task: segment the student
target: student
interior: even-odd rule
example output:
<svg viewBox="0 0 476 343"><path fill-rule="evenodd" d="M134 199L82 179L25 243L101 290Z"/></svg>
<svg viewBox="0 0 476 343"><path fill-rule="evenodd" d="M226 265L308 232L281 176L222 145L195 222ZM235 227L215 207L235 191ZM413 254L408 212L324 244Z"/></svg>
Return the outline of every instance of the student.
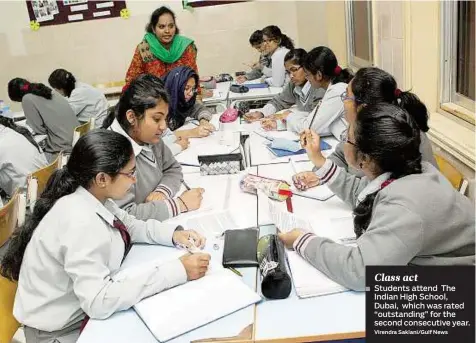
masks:
<svg viewBox="0 0 476 343"><path fill-rule="evenodd" d="M272 77L272 70L269 68L271 64L271 59L265 53L263 49L263 35L262 30L255 30L249 38L249 42L253 49L257 50L260 54L259 61L255 63L251 66L251 70L244 75L238 76L236 79L237 83L242 83L246 81L258 79L264 76L267 77Z"/></svg>
<svg viewBox="0 0 476 343"><path fill-rule="evenodd" d="M47 165L46 159L40 148L27 129L14 124L13 120L0 116L0 188L6 193L8 197L12 196L16 189L26 186L26 177L35 171Z"/></svg>
<svg viewBox="0 0 476 343"><path fill-rule="evenodd" d="M8 85L8 92L9 96L12 101L21 102L28 126L37 134L47 135L46 141L46 145L44 149L47 160L51 162L55 159L58 153L62 151L66 153L70 153L72 145L74 130L80 124L68 102L61 96L42 83L33 83L21 78L15 78L10 81Z"/></svg>
<svg viewBox="0 0 476 343"><path fill-rule="evenodd" d="M284 64L284 58L287 53L294 48L293 42L287 35L283 34L277 26L272 25L266 27L262 30L263 36L262 50L271 58L271 76L267 77L263 80L271 86L278 87L283 87L287 79ZM266 75L266 72L262 73Z"/></svg>
<svg viewBox="0 0 476 343"><path fill-rule="evenodd" d="M123 94L115 108L104 122L103 127L108 128L123 135L129 139L133 147L137 165L137 182L128 191L125 197L116 201L121 208L140 219L150 219L165 220L185 212L199 209L202 199L203 188L198 188L183 192L178 198L173 198L180 188L183 176L180 164L174 158L170 150L160 138L166 130L166 118L168 113L169 101L167 93L161 80L153 75L145 74L134 80Z"/></svg>
<svg viewBox="0 0 476 343"><path fill-rule="evenodd" d="M167 120L167 127L171 130L179 141L183 139L206 137L216 129L210 122L212 115L208 108L201 103L196 101L198 80L198 76L194 70L188 67L182 66L176 68L171 71L163 78L166 90L170 98ZM187 118L193 119L197 122L197 126L193 129L177 130L184 125ZM170 144L171 140L167 140L168 146L174 151L178 150L177 144L172 148Z"/></svg>
<svg viewBox="0 0 476 343"><path fill-rule="evenodd" d="M475 265L475 213L471 201L455 190L445 177L432 164L421 161L420 144L421 131L406 111L397 106L384 103L368 105L358 112L356 120L350 124L344 147L345 158L348 164L363 171L366 177L358 178L339 167L330 159L325 159L319 149L319 136L310 130L306 130L301 140L311 160L318 169L316 173L321 184L326 184L340 198L353 208L355 233L357 238L356 246L342 245L326 238L296 230L279 236L288 248L292 247L313 266L333 280L352 290L365 291L365 266L370 265Z"/></svg>
<svg viewBox="0 0 476 343"><path fill-rule="evenodd" d="M307 115L303 115L299 113L290 113L285 120L279 120L277 123L277 129L282 130L286 129L299 134L304 130L310 128L322 136L332 135L339 138L348 125L343 117L344 111L343 101L341 97L353 75L350 70L341 68L332 50L324 46L320 46L311 50L308 54L304 62L304 71L308 80L314 88L324 90L324 94L321 100L315 108Z"/></svg>
<svg viewBox="0 0 476 343"><path fill-rule="evenodd" d="M163 6L154 11L151 16L150 21L146 28L146 33L143 40L137 47L125 78L126 84L125 88L136 78L140 75L148 73L158 77L162 77L171 70L179 66L187 66L193 69L198 75L198 70L196 61L197 55L197 49L192 39L179 34L179 29L176 24L176 18L174 12Z"/></svg>
<svg viewBox="0 0 476 343"><path fill-rule="evenodd" d="M324 90L313 88L307 79L303 69L303 63L306 58L307 54L304 49L295 49L288 52L285 57L284 63L287 74L290 75L290 81L284 87L283 91L266 104L263 110L251 112L245 114L245 120L251 122L265 117L269 120L262 121L262 126L266 129L277 129L276 119L285 119L290 113L296 113L307 116L315 107L324 94ZM275 113L283 110L287 110L279 114ZM291 109L295 104L295 108Z"/></svg>
<svg viewBox="0 0 476 343"><path fill-rule="evenodd" d="M13 311L15 318L24 325L26 342L76 342L79 336L80 328L89 318L104 319L119 311L126 310L144 298L185 282L203 277L207 270L210 256L203 253L187 254L178 259L160 265L152 264L131 275L117 273L133 243L159 244L168 246L181 245L192 246L191 239L197 247L204 247L205 239L196 232L183 230L181 226L162 223L155 220L141 221L121 210L112 200L122 198L135 181L135 161L132 147L128 139L121 135L108 130L94 130L80 138L74 148L66 166L52 175L45 190L36 203L32 216L25 225L15 232L0 267L1 275L18 282Z"/></svg>
<svg viewBox="0 0 476 343"><path fill-rule="evenodd" d="M342 94L345 110L345 115L346 121L350 123L354 121L358 111L367 104L386 103L394 104L406 110L420 129L421 138L420 151L422 155L422 160L431 163L434 167L438 169L437 163L435 159L430 141L426 134L429 129L428 124L428 112L426 107L418 98L415 94L407 91L402 92L397 86L396 82L392 75L378 68L372 67L360 69L348 85L346 91ZM348 166L344 154L344 148L345 142L342 142L337 145L335 151L328 157L340 167L355 175L362 177L363 175L362 171ZM307 188L317 186L318 181L314 172L301 172L296 177L301 179Z"/></svg>
<svg viewBox="0 0 476 343"><path fill-rule="evenodd" d="M101 91L90 85L77 81L73 74L63 69L56 69L49 77L48 81L51 87L67 98L68 101L79 121L82 123L88 122L90 119L94 119L94 127L101 127L103 121L107 115L108 108L109 106L105 96Z"/></svg>

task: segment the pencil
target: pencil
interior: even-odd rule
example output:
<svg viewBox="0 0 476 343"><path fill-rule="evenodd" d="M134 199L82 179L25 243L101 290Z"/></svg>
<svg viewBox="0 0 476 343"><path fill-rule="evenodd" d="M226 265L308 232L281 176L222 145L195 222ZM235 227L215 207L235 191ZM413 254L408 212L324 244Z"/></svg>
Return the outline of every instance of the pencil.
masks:
<svg viewBox="0 0 476 343"><path fill-rule="evenodd" d="M182 182L185 187L187 191L190 191L191 189L183 179Z"/></svg>

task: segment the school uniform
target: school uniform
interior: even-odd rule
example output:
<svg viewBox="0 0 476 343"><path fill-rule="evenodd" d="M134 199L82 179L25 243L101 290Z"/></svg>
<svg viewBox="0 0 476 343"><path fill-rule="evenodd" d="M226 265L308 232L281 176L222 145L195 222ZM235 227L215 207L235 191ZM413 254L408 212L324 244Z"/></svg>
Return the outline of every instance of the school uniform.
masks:
<svg viewBox="0 0 476 343"><path fill-rule="evenodd" d="M23 188L26 184L26 177L35 171L46 166L47 161L43 153L38 150L38 148L33 145L21 134L7 127L0 125L0 189L4 190L10 197L17 188Z"/></svg>
<svg viewBox="0 0 476 343"><path fill-rule="evenodd" d="M371 181L365 177L359 178L347 172L328 159L322 168L316 171L316 175L340 198L352 207L356 207L368 195L383 187L376 196L373 204L372 215L368 228L357 240L357 246L349 246L338 244L327 238L319 237L310 233L304 233L294 242L294 249L312 265L333 280L351 289L363 291L365 287L365 265L417 265L422 266L445 265L475 265L475 217L474 208L469 199L453 189L449 181L428 162L422 162L423 173L410 175L391 181L389 173L385 173Z"/></svg>
<svg viewBox="0 0 476 343"><path fill-rule="evenodd" d="M36 134L47 135L44 151L48 161L51 162L55 159L57 154L61 151L68 153L71 152L74 130L80 124L67 100L62 96L54 91L50 100L44 98L30 93L25 95L22 100L22 106L28 125Z"/></svg>
<svg viewBox="0 0 476 343"><path fill-rule="evenodd" d="M263 68L262 72L265 76L265 82L269 84L270 86L275 87L283 87L288 80L284 64L284 60L285 56L290 50L284 47L278 47L271 56L271 64L269 68Z"/></svg>
<svg viewBox="0 0 476 343"><path fill-rule="evenodd" d="M88 122L91 118L94 119L95 127L101 127L104 120L107 116L108 108L108 103L106 97L101 91L90 85L80 82L76 82L75 88L72 90L71 94L67 99L79 121L83 123Z"/></svg>
<svg viewBox="0 0 476 343"><path fill-rule="evenodd" d="M336 147L334 151L328 158L335 162L338 167L344 168L348 172L359 177L363 177L364 175L362 171L354 168L348 165L345 159L344 150L344 146L345 142L340 142ZM440 169L439 168L433 153L431 142L428 138L425 132L421 131L420 136L421 141L419 149L422 156L422 160L431 163L436 169Z"/></svg>
<svg viewBox="0 0 476 343"><path fill-rule="evenodd" d="M271 58L264 54L261 54L259 60L259 67L253 69L245 74L247 80L254 80L263 77L263 75L268 77L271 76L271 69L269 68L271 64ZM268 72L266 73L268 74L264 74L264 71Z"/></svg>
<svg viewBox="0 0 476 343"><path fill-rule="evenodd" d="M307 114L313 110L322 98L325 92L323 89L314 89L308 81L302 86L295 85L291 82L289 82L284 86L283 91L267 103L261 111L265 117L286 109L290 109L292 112L299 113L303 113ZM289 108L295 105L295 108Z"/></svg>
<svg viewBox="0 0 476 343"><path fill-rule="evenodd" d="M346 90L347 84L345 83L330 84L320 102L309 114L305 113L292 113L285 119L286 129L299 134L304 130L310 128L321 136L327 136L332 135L337 138L340 139L342 133L347 127L347 123L344 117L344 106L340 95Z"/></svg>
<svg viewBox="0 0 476 343"><path fill-rule="evenodd" d="M134 271L133 275L118 272L126 252L126 243L118 226L124 224L130 236L130 243L146 243L173 246L172 237L176 229L182 229L176 225L161 223L154 220L140 221L119 208L112 200L108 200L103 204L84 188L79 187L75 192L59 199L38 225L24 253L13 310L14 317L24 325L27 342L75 342L79 334L79 327L86 315L95 319L105 319L115 312L128 309L142 299L167 289L186 282L187 278L185 269L179 259L159 265L152 263Z"/></svg>
<svg viewBox="0 0 476 343"><path fill-rule="evenodd" d="M122 209L142 220L153 219L162 221L181 214L179 199L173 199L180 188L183 177L182 169L165 143L161 139L156 145L139 145L124 131L117 120L114 120L110 128L111 130L121 134L130 140L136 159L136 163L137 181L129 190L126 196L120 200L115 201ZM148 195L154 191L163 193L169 198L159 201L145 202Z"/></svg>

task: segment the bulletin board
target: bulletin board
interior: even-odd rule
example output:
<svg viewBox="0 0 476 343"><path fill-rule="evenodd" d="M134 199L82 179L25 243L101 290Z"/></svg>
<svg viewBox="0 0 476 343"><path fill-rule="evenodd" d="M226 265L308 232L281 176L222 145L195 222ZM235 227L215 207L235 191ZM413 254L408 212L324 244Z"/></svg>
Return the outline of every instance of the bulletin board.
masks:
<svg viewBox="0 0 476 343"><path fill-rule="evenodd" d="M68 23L89 20L103 19L115 17L119 17L122 10L126 8L126 1L99 1L77 0L66 0L62 1L50 0L34 0L32 1L26 1L30 20L38 22L42 26L66 24Z"/></svg>

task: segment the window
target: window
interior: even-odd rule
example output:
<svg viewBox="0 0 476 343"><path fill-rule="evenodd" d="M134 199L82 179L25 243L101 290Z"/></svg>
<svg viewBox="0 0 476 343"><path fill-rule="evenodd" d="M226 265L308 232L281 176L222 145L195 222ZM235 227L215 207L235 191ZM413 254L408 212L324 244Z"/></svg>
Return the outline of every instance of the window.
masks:
<svg viewBox="0 0 476 343"><path fill-rule="evenodd" d="M347 39L347 46L349 63L352 67L359 68L373 65L372 18L372 6L371 1L346 1L346 17Z"/></svg>
<svg viewBox="0 0 476 343"><path fill-rule="evenodd" d="M442 9L441 27L442 47L441 96L442 107L447 110L448 104L462 107L471 113L473 118L470 121L474 123L475 99L475 1L446 1L441 3Z"/></svg>

